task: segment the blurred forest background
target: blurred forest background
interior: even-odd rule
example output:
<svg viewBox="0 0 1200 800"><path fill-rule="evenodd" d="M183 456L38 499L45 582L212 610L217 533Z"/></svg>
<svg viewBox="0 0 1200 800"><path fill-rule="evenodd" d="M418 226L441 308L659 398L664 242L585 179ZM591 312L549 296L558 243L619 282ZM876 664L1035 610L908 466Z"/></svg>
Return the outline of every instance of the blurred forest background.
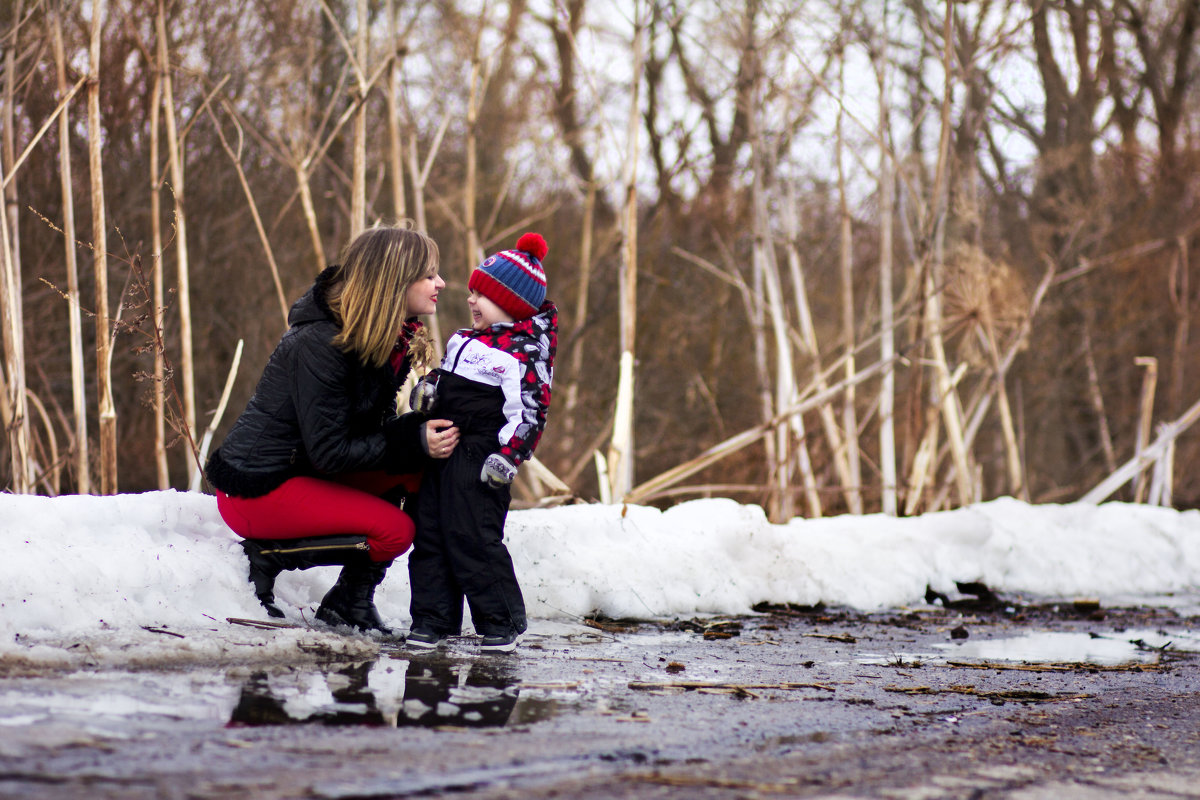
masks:
<svg viewBox="0 0 1200 800"><path fill-rule="evenodd" d="M762 504L774 519L847 513L911 514L1009 495L1040 503L1112 498L1190 507L1200 502L1199 349L1189 326L1200 286L1189 277L1198 242L1200 173L1199 0L510 0L0 0L0 162L6 210L2 220L3 424L0 488L48 494L199 487L195 453L229 429L284 328L284 312L358 229L409 218L439 241L447 287L439 303L438 338L467 323L464 284L472 266L528 229L547 237L549 293L562 312L554 404L535 468L521 470L521 503L597 500L664 504L706 495Z"/></svg>

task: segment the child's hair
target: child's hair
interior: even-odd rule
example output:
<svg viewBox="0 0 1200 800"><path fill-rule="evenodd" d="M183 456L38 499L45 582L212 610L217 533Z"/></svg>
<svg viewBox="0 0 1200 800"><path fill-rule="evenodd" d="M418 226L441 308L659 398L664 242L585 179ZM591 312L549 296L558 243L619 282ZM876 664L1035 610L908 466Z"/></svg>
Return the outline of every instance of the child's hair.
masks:
<svg viewBox="0 0 1200 800"><path fill-rule="evenodd" d="M360 234L343 251L337 276L327 298L328 304L341 325L341 331L332 342L344 351L357 353L364 363L377 367L385 365L391 355L398 335L408 317L407 292L416 281L437 273L440 257L436 242L426 234L406 226L377 226ZM432 357L433 347L426 332L423 337L429 348L414 341L410 345L415 367L419 356L426 360Z"/></svg>

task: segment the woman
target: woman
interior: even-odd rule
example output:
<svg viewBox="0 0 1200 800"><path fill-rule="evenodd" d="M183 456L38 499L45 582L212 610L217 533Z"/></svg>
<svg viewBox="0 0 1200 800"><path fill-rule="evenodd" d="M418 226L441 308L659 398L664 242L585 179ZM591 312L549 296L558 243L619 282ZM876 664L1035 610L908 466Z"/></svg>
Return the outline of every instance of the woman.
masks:
<svg viewBox="0 0 1200 800"><path fill-rule="evenodd" d="M373 603L373 594L393 560L410 548L415 527L403 504L416 490L425 458L447 459L459 440L452 423L415 414L396 415L396 396L411 368L426 366L434 354L430 337L415 315L435 314L438 293L446 284L438 274L439 256L436 244L425 234L403 227L378 227L360 234L344 251L339 264L326 268L289 313L289 327L270 357L252 398L219 448L211 456L204 472L215 490L221 517L243 540L257 597L270 616L283 617L273 595L274 580L281 571L323 565L343 565L340 577L321 602L315 617L323 622L388 633Z"/></svg>

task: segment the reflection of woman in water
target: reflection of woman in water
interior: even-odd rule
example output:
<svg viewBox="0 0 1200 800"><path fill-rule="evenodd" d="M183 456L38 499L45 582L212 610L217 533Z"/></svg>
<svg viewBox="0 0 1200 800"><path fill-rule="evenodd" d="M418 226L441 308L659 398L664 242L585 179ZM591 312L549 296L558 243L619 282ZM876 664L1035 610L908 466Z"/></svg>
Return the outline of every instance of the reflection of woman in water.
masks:
<svg viewBox="0 0 1200 800"><path fill-rule="evenodd" d="M387 723L368 684L368 675L375 662L365 662L342 666L325 676L335 703L333 709L321 709L309 715L299 716L288 711L286 699L278 696L272 691L268 674L264 671L254 672L242 687L238 703L231 712L229 726L262 726L304 723L319 723L332 726L353 725L383 726ZM332 681L328 680L335 675L340 677ZM293 673L294 678L302 677Z"/></svg>

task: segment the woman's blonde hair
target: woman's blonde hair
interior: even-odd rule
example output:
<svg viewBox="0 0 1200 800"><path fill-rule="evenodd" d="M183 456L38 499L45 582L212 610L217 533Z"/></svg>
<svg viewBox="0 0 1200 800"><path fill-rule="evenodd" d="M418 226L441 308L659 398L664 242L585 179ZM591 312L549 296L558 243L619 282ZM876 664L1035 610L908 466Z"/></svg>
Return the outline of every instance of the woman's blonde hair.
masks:
<svg viewBox="0 0 1200 800"><path fill-rule="evenodd" d="M397 337L409 316L406 293L416 281L437 274L440 257L436 242L426 234L406 226L379 226L363 232L346 247L341 255L339 271L327 297L328 304L341 325L341 331L332 342L345 351L356 353L364 363L377 367L387 363L393 351ZM414 367L421 367L432 356L433 348L427 332L422 326L408 343Z"/></svg>

